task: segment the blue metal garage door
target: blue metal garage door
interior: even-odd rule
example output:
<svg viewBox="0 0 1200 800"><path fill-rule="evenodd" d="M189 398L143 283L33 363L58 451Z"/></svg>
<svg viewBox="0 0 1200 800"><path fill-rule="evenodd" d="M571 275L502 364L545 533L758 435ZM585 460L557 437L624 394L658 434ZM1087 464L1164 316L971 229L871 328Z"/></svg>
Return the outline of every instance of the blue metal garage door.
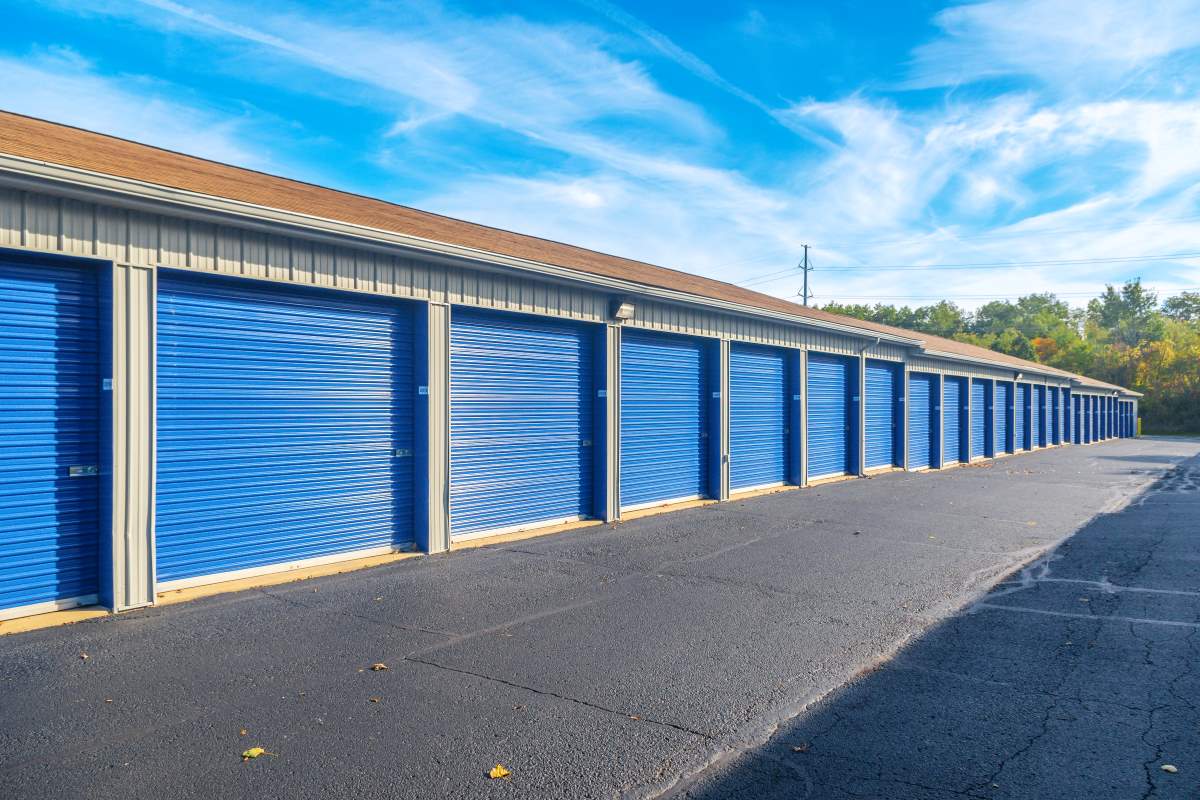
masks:
<svg viewBox="0 0 1200 800"><path fill-rule="evenodd" d="M1010 425L1014 409L1013 383L1008 382L996 382L994 405L995 418L994 447L996 453L1012 453L1014 449L1010 440L1012 433Z"/></svg>
<svg viewBox="0 0 1200 800"><path fill-rule="evenodd" d="M100 524L100 399L98 282L96 268L55 261L0 256L0 457L0 617L95 601L98 589L98 547Z"/></svg>
<svg viewBox="0 0 1200 800"><path fill-rule="evenodd" d="M962 408L965 402L964 383L961 378L946 376L943 383L942 415L943 421L943 465L960 462L963 444Z"/></svg>
<svg viewBox="0 0 1200 800"><path fill-rule="evenodd" d="M857 397L854 393L857 360L819 353L810 352L808 358L807 381L807 404L808 480L857 472L853 464L854 423Z"/></svg>
<svg viewBox="0 0 1200 800"><path fill-rule="evenodd" d="M931 467L936 461L938 435L938 376L924 373L910 373L908 383L908 469L918 469Z"/></svg>
<svg viewBox="0 0 1200 800"><path fill-rule="evenodd" d="M730 350L729 380L730 386L730 487L737 489L780 484L786 480L788 468L787 455L789 402L788 397L788 355L784 350L734 343Z"/></svg>
<svg viewBox="0 0 1200 800"><path fill-rule="evenodd" d="M1090 420L1091 440L1094 442L1100 440L1100 398L1095 395L1090 398Z"/></svg>
<svg viewBox="0 0 1200 800"><path fill-rule="evenodd" d="M620 503L625 508L660 502L699 497L707 495L707 458L709 369L705 341L698 339L626 329L622 333L621 358Z"/></svg>
<svg viewBox="0 0 1200 800"><path fill-rule="evenodd" d="M1030 411L1030 442L1033 448L1043 447L1045 443L1044 436L1045 409L1044 386L1032 386L1031 390Z"/></svg>
<svg viewBox="0 0 1200 800"><path fill-rule="evenodd" d="M1072 396L1072 418L1073 440L1075 444L1083 444L1083 415L1081 409L1081 402L1082 398L1078 396Z"/></svg>
<svg viewBox="0 0 1200 800"><path fill-rule="evenodd" d="M1061 444L1062 418L1061 391L1058 387L1053 387L1048 390L1050 395L1051 427L1050 443L1056 445Z"/></svg>
<svg viewBox="0 0 1200 800"><path fill-rule="evenodd" d="M900 465L902 461L898 449L898 411L901 382L900 365L886 361L868 359L866 363L866 389L865 393L866 407L866 468L874 468Z"/></svg>
<svg viewBox="0 0 1200 800"><path fill-rule="evenodd" d="M413 541L414 364L412 307L395 301L337 292L162 270L158 283L158 360L157 579L161 582L202 582L223 573L268 568L311 559L389 550Z"/></svg>
<svg viewBox="0 0 1200 800"><path fill-rule="evenodd" d="M988 383L980 379L972 379L971 386L971 450L970 454L972 459L981 458L987 455L986 442L987 423L991 418L991 412L987 402L987 395Z"/></svg>
<svg viewBox="0 0 1200 800"><path fill-rule="evenodd" d="M1014 414L1014 447L1016 451L1031 449L1030 434L1030 424L1031 389L1030 384L1018 383L1016 389L1017 393Z"/></svg>
<svg viewBox="0 0 1200 800"><path fill-rule="evenodd" d="M579 519L593 514L594 410L594 359L600 328L543 317L454 307L451 320L450 499L451 535L457 538Z"/></svg>

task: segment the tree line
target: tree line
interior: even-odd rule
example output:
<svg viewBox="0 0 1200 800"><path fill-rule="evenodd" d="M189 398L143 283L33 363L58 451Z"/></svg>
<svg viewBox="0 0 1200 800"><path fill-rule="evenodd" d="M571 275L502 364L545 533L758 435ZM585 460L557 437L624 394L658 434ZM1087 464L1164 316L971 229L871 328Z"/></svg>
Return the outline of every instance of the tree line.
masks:
<svg viewBox="0 0 1200 800"><path fill-rule="evenodd" d="M823 307L827 311L958 340L1134 389L1145 394L1138 407L1145 433L1200 433L1200 292L1184 292L1160 302L1156 294L1134 279L1117 288L1109 284L1102 295L1089 301L1085 308L1074 309L1051 293L1031 294L1014 301L991 301L971 313L946 300L920 307L828 303Z"/></svg>

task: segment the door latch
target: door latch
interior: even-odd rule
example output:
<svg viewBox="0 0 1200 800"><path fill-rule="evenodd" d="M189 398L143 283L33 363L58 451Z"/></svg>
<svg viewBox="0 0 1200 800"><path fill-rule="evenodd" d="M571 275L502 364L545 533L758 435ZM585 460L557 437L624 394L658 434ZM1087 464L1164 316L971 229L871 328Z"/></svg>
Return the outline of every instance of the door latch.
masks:
<svg viewBox="0 0 1200 800"><path fill-rule="evenodd" d="M83 465L81 466L70 466L68 471L69 477L78 477L95 476L99 474L99 467L95 465Z"/></svg>

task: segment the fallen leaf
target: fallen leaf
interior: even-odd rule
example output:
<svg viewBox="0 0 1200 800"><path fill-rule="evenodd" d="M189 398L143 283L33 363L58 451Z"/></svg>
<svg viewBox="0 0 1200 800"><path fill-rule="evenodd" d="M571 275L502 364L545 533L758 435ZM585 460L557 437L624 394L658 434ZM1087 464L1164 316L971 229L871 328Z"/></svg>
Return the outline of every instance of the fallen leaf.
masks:
<svg viewBox="0 0 1200 800"><path fill-rule="evenodd" d="M381 699L380 697L371 697L370 699L369 697L369 702L374 703L379 703Z"/></svg>
<svg viewBox="0 0 1200 800"><path fill-rule="evenodd" d="M244 762L252 759L256 759L264 755L275 755L267 752L264 748L255 746L257 747L252 747L246 750L242 753L242 758Z"/></svg>
<svg viewBox="0 0 1200 800"><path fill-rule="evenodd" d="M632 720L636 721L640 721L641 717L637 715L631 715L628 717Z"/></svg>
<svg viewBox="0 0 1200 800"><path fill-rule="evenodd" d="M1164 764L1159 768L1163 771L1172 774L1178 773L1178 768L1174 765L1170 764Z"/></svg>
<svg viewBox="0 0 1200 800"><path fill-rule="evenodd" d="M243 728L239 730L239 734L240 736L244 736L248 734L248 733L247 729Z"/></svg>
<svg viewBox="0 0 1200 800"><path fill-rule="evenodd" d="M86 653L80 653L80 659L85 661L89 659L91 657Z"/></svg>
<svg viewBox="0 0 1200 800"><path fill-rule="evenodd" d="M385 599L381 596L382 597L377 597L373 599L377 602L384 600L382 599Z"/></svg>
<svg viewBox="0 0 1200 800"><path fill-rule="evenodd" d="M506 778L511 775L511 772L501 764L496 764L488 773L490 779L497 779Z"/></svg>
<svg viewBox="0 0 1200 800"><path fill-rule="evenodd" d="M792 747L793 752L803 753L809 751L809 744L806 742L804 742L799 745Z"/></svg>
<svg viewBox="0 0 1200 800"><path fill-rule="evenodd" d="M371 671L386 671L390 668L384 663L376 663L371 665Z"/></svg>
<svg viewBox="0 0 1200 800"><path fill-rule="evenodd" d="M106 703L110 704L114 701L111 699L106 698L104 701Z"/></svg>

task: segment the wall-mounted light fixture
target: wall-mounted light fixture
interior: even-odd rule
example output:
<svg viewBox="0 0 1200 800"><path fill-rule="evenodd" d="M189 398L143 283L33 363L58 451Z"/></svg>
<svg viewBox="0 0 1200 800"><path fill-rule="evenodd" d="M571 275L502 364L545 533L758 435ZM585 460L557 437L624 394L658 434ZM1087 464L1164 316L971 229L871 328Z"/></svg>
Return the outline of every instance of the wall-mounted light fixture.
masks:
<svg viewBox="0 0 1200 800"><path fill-rule="evenodd" d="M1015 371L1017 372L1014 372L1014 380L1021 380L1023 376L1023 373L1019 371Z"/></svg>
<svg viewBox="0 0 1200 800"><path fill-rule="evenodd" d="M611 314L613 319L619 321L627 321L633 319L635 314L635 307L633 303L626 301L614 300L611 305Z"/></svg>

